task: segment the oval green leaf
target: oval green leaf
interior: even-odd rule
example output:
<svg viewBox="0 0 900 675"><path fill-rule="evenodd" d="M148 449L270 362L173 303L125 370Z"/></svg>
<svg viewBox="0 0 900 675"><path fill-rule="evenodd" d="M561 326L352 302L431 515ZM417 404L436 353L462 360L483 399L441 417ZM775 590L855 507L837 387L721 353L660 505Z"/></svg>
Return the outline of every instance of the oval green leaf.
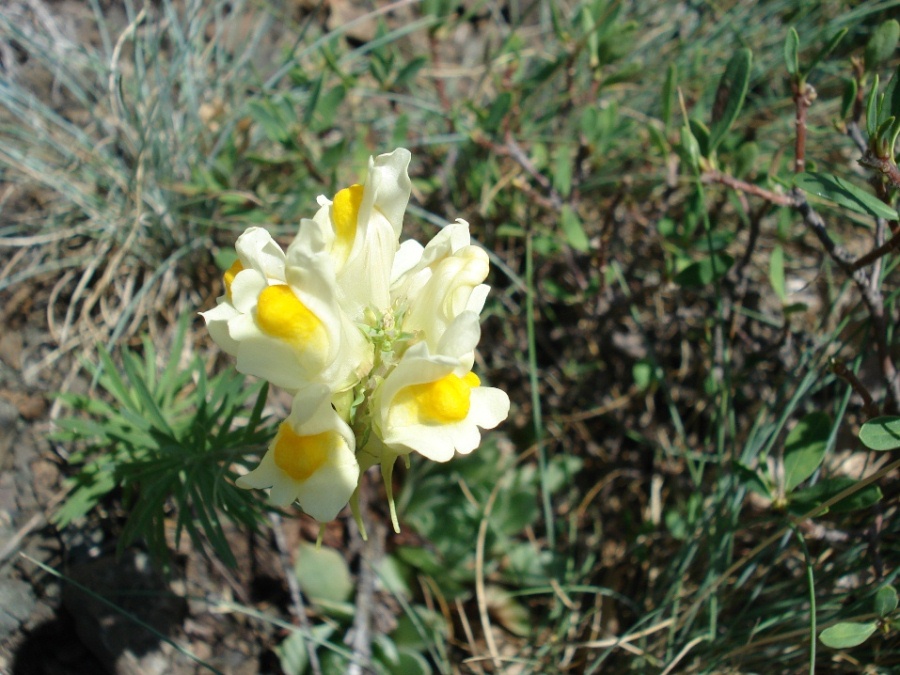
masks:
<svg viewBox="0 0 900 675"><path fill-rule="evenodd" d="M891 57L900 38L900 24L894 18L881 24L875 31L866 46L864 54L865 69L872 71Z"/></svg>
<svg viewBox="0 0 900 675"><path fill-rule="evenodd" d="M898 218L897 212L873 195L866 192L846 180L829 174L808 172L799 174L793 179L795 186L809 193L826 198L852 211L863 214L894 220Z"/></svg>
<svg viewBox="0 0 900 675"><path fill-rule="evenodd" d="M883 618L894 612L897 608L898 604L898 595L896 590L891 586L885 586L878 590L875 597L875 611Z"/></svg>
<svg viewBox="0 0 900 675"><path fill-rule="evenodd" d="M804 489L797 490L791 494L788 509L791 514L801 516L855 485L858 481L848 476L842 476L818 481L815 485ZM852 493L829 508L835 513L846 513L870 507L882 499L883 494L877 485L871 484ZM825 509L819 515L829 512Z"/></svg>
<svg viewBox="0 0 900 675"><path fill-rule="evenodd" d="M855 647L864 642L874 633L878 625L874 622L861 623L849 622L841 622L822 631L819 636L822 643L831 648L839 649Z"/></svg>
<svg viewBox="0 0 900 675"><path fill-rule="evenodd" d="M884 451L900 448L900 417L894 416L883 416L872 419L862 426L859 436L861 442L871 450Z"/></svg>
<svg viewBox="0 0 900 675"><path fill-rule="evenodd" d="M752 52L745 48L737 51L730 60L717 89L710 130L709 152L715 150L736 119L743 105L749 85L752 57Z"/></svg>
<svg viewBox="0 0 900 675"><path fill-rule="evenodd" d="M799 37L797 32L792 26L788 32L784 46L784 55L785 63L788 73L793 76L799 71L799 59L798 55L799 47Z"/></svg>
<svg viewBox="0 0 900 675"><path fill-rule="evenodd" d="M784 488L786 494L791 492L794 488L812 475L821 463L824 457L831 431L831 421L829 416L822 412L814 412L802 418L789 434L785 442L784 457Z"/></svg>
<svg viewBox="0 0 900 675"><path fill-rule="evenodd" d="M783 248L777 243L772 252L770 259L769 279L772 287L782 304L784 304L787 298L784 265L784 255Z"/></svg>
<svg viewBox="0 0 900 675"><path fill-rule="evenodd" d="M345 559L337 550L323 546L317 549L315 545L303 541L299 547L295 569L297 579L302 589L311 599L332 603L341 603L349 598L353 590L353 581Z"/></svg>

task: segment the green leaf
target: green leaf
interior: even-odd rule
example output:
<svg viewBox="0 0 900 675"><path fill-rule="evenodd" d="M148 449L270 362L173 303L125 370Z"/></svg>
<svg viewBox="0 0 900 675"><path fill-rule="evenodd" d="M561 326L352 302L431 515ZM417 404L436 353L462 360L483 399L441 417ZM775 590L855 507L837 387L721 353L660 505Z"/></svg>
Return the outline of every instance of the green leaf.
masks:
<svg viewBox="0 0 900 675"><path fill-rule="evenodd" d="M848 32L848 28L842 28L833 36L817 54L806 68L802 74L804 80L819 63L831 53L842 40Z"/></svg>
<svg viewBox="0 0 900 675"><path fill-rule="evenodd" d="M794 515L801 516L805 514L856 484L857 480L848 476L842 476L818 481L815 485L803 489L797 490L790 494L788 509ZM882 499L881 489L876 485L872 484L858 490L830 507L830 511L837 513L846 513L870 507ZM829 511L823 511L821 515Z"/></svg>
<svg viewBox="0 0 900 675"><path fill-rule="evenodd" d="M717 89L710 131L710 153L717 147L733 124L741 109L748 89L752 59L752 52L748 49L740 49L734 55L729 62Z"/></svg>
<svg viewBox="0 0 900 675"><path fill-rule="evenodd" d="M317 549L315 545L303 541L299 546L295 571L299 583L304 592L312 599L335 603L343 602L349 598L353 590L353 583L348 566L343 556L335 549L323 546Z"/></svg>
<svg viewBox="0 0 900 675"><path fill-rule="evenodd" d="M702 121L692 118L689 121L691 133L696 140L698 147L699 154L704 157L708 157L711 151L710 140L710 131Z"/></svg>
<svg viewBox="0 0 900 675"><path fill-rule="evenodd" d="M871 450L881 451L892 450L900 447L900 417L892 416L883 416L872 419L862 426L859 436L861 442Z"/></svg>
<svg viewBox="0 0 900 675"><path fill-rule="evenodd" d="M822 631L819 636L822 643L829 647L836 649L841 649L854 647L863 643L874 633L878 625L874 622L861 623L851 622L841 622L830 627Z"/></svg>
<svg viewBox="0 0 900 675"><path fill-rule="evenodd" d="M900 65L898 67L885 89L884 96L879 112L878 119L880 126L884 126L884 121L890 117L900 120L900 86L898 86L898 80L900 80Z"/></svg>
<svg viewBox="0 0 900 675"><path fill-rule="evenodd" d="M784 262L784 253L782 247L777 243L771 254L769 276L770 282L775 292L782 304L784 304L787 298L785 281Z"/></svg>
<svg viewBox="0 0 900 675"><path fill-rule="evenodd" d="M689 125L685 124L681 129L681 149L682 161L688 164L695 173L699 171L700 146Z"/></svg>
<svg viewBox="0 0 900 675"><path fill-rule="evenodd" d="M397 656L397 661L393 664L386 664L390 675L430 675L433 671L427 660L420 654L414 651L408 650L399 650Z"/></svg>
<svg viewBox="0 0 900 675"><path fill-rule="evenodd" d="M875 610L882 618L886 617L895 611L898 605L898 595L896 589L891 586L884 586L876 592L875 601Z"/></svg>
<svg viewBox="0 0 900 675"><path fill-rule="evenodd" d="M662 93L662 120L666 129L670 126L675 97L675 92L677 85L677 67L675 63L670 63L668 67Z"/></svg>
<svg viewBox="0 0 900 675"><path fill-rule="evenodd" d="M564 235L569 246L578 251L585 252L590 249L590 242L584 230L581 220L572 208L567 204L563 206L561 214L561 227Z"/></svg>
<svg viewBox="0 0 900 675"><path fill-rule="evenodd" d="M814 412L802 418L789 434L785 442L784 457L784 490L787 495L798 485L811 476L823 461L831 431L831 421L829 416L822 412Z"/></svg>
<svg viewBox="0 0 900 675"><path fill-rule="evenodd" d="M799 71L799 58L798 54L799 48L799 37L797 32L792 26L787 34L784 46L784 57L787 70L790 75L796 75Z"/></svg>
<svg viewBox="0 0 900 675"><path fill-rule="evenodd" d="M876 29L866 45L864 56L865 67L867 71L873 71L883 62L891 58L900 38L900 24L894 18L883 23Z"/></svg>
<svg viewBox="0 0 900 675"><path fill-rule="evenodd" d="M840 119L845 120L850 116L857 97L858 89L858 81L854 78L845 78L844 83L845 84L841 102L841 110Z"/></svg>
<svg viewBox="0 0 900 675"><path fill-rule="evenodd" d="M512 105L512 94L509 92L502 92L493 102L486 116L482 125L485 131L491 133L496 132Z"/></svg>
<svg viewBox="0 0 900 675"><path fill-rule="evenodd" d="M314 645L326 641L335 630L331 625L322 624L311 627L312 637L305 637L301 630L295 630L273 650L279 658L281 668L286 675L300 675L306 672L309 660L307 645L311 643Z"/></svg>
<svg viewBox="0 0 900 675"><path fill-rule="evenodd" d="M553 155L553 184L564 199L571 193L573 165L572 148L568 145L564 144L560 144L555 149Z"/></svg>
<svg viewBox="0 0 900 675"><path fill-rule="evenodd" d="M799 174L794 177L794 185L807 192L830 200L843 207L855 212L891 220L897 220L898 216L896 211L871 194L843 179L829 174L808 172Z"/></svg>
<svg viewBox="0 0 900 675"><path fill-rule="evenodd" d="M683 287L694 288L705 286L723 277L734 263L734 259L729 255L717 253L690 264L675 276L675 282Z"/></svg>
<svg viewBox="0 0 900 675"><path fill-rule="evenodd" d="M771 500L773 496L767 480L757 471L749 467L738 462L732 462L732 468L742 484L750 491L755 493L767 499Z"/></svg>
<svg viewBox="0 0 900 675"><path fill-rule="evenodd" d="M867 133L870 137L874 135L877 126L879 106L878 92L879 78L877 74L873 77L873 81L870 92L867 98L866 109L866 127Z"/></svg>

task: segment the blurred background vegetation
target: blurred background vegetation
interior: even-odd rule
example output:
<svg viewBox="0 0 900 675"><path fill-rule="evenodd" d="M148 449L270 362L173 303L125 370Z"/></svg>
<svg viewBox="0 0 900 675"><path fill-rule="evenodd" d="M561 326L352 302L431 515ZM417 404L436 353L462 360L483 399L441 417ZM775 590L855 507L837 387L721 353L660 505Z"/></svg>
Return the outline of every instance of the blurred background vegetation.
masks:
<svg viewBox="0 0 900 675"><path fill-rule="evenodd" d="M884 129L865 124L870 92L882 93L897 69L896 2L524 0L353 2L178 1L57 3L32 0L0 8L0 283L5 331L45 330L44 346L20 375L33 389L64 392L50 411L70 496L53 518L60 528L103 528L124 547L147 547L164 559L184 531L201 551L239 568L249 563L237 540L256 528L257 546L285 547L266 533L285 528L253 495L232 489L229 478L260 449L286 402L241 378L211 345L196 312L213 306L238 233L260 223L286 242L316 200L362 177L368 156L408 146L414 187L404 234L424 241L448 221L464 217L494 263L477 370L514 401L510 419L471 456L438 466L419 462L396 474L402 533L364 546L349 523L329 525L321 551L308 522L282 553L297 564L265 613L253 592L229 604L207 588L207 602L243 616L240 631L257 636L260 671L349 673L371 654L372 672L891 673L900 667L894 585L899 554L896 472L889 453L870 453L857 439L862 422L896 412L896 255L890 246L857 267L853 262L888 241L898 224L891 175L858 164ZM376 533L386 517L375 479L367 488ZM900 114L890 87L878 123ZM852 634L820 642L820 631L836 624Z"/></svg>

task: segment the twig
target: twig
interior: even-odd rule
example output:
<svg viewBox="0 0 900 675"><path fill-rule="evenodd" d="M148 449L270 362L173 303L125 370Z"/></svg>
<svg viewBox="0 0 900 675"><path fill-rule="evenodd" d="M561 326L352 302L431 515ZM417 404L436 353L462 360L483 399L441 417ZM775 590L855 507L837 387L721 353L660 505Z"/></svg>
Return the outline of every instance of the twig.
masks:
<svg viewBox="0 0 900 675"><path fill-rule="evenodd" d="M484 563L485 543L490 516L501 484L499 481L492 491L485 505L478 531L476 545L476 557L475 562L476 570L476 597L485 641L496 672L502 672L502 662L494 638L488 611L484 574Z"/></svg>
<svg viewBox="0 0 900 675"><path fill-rule="evenodd" d="M796 111L795 121L796 127L795 158L794 173L802 173L805 169L806 122L808 109L816 95L815 89L805 82L795 83L792 86Z"/></svg>
<svg viewBox="0 0 900 675"><path fill-rule="evenodd" d="M854 373L847 368L843 361L834 358L830 364L832 372L840 378L847 382L853 391L863 399L863 412L869 420L880 415L879 409L868 390L859 380Z"/></svg>
<svg viewBox="0 0 900 675"><path fill-rule="evenodd" d="M760 197L772 203L780 206L791 207L795 207L795 201L791 196L771 191L751 183L746 182L719 171L712 170L706 172L701 176L701 180L705 183L719 183L740 191Z"/></svg>
<svg viewBox="0 0 900 675"><path fill-rule="evenodd" d="M883 158L875 156L872 152L869 151L864 153L862 157L857 161L860 165L874 170L885 176L890 183L895 187L900 187L900 169L888 158Z"/></svg>
<svg viewBox="0 0 900 675"><path fill-rule="evenodd" d="M287 582L292 605L292 611L301 629L301 636L308 656L310 668L314 675L321 675L321 668L314 642L308 639L312 634L311 628L296 576L291 561L282 525L281 517L278 513L270 512L269 517L284 575Z"/></svg>
<svg viewBox="0 0 900 675"><path fill-rule="evenodd" d="M372 613L374 606L374 596L376 576L374 571L383 555L384 548L385 528L381 522L369 523L370 534L364 542L354 524L353 535L357 542L362 545L360 560L352 635L350 641L353 657L347 669L347 675L359 675L376 672L370 667L372 651ZM362 485L359 494L359 506L361 517L365 518L367 511L366 491Z"/></svg>

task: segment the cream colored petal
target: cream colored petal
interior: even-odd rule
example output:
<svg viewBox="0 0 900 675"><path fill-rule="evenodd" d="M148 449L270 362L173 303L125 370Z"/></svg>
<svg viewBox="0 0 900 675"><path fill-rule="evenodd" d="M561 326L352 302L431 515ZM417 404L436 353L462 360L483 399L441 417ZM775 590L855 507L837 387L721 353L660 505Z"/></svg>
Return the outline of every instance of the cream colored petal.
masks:
<svg viewBox="0 0 900 675"><path fill-rule="evenodd" d="M398 148L391 153L382 155L370 160L368 177L365 183L365 190L360 208L360 223L366 222L373 217L373 211L378 211L386 218L394 232L394 241L399 240L403 221L411 190L411 183L407 173L412 154L404 148Z"/></svg>
<svg viewBox="0 0 900 675"><path fill-rule="evenodd" d="M480 327L478 315L472 312L464 312L456 317L441 337L437 345L436 353L453 358L460 359L474 351L480 338Z"/></svg>
<svg viewBox="0 0 900 675"><path fill-rule="evenodd" d="M466 420L484 429L493 429L508 417L510 406L510 400L505 391L491 387L477 387L471 390L471 404L470 413Z"/></svg>
<svg viewBox="0 0 900 675"><path fill-rule="evenodd" d="M452 426L446 430L450 442L456 451L461 454L468 454L478 448L481 442L481 435L477 426L467 419L461 423Z"/></svg>
<svg viewBox="0 0 900 675"><path fill-rule="evenodd" d="M283 280L283 273L285 261L285 255L281 248L268 232L260 227L250 227L238 239L235 245L236 251L241 262L245 269L254 269L270 279Z"/></svg>
<svg viewBox="0 0 900 675"><path fill-rule="evenodd" d="M359 475L359 467L352 451L344 447L335 452L335 456L329 459L329 463L318 470L303 483L297 499L302 509L308 514L321 522L326 522L335 518L347 503L358 485Z"/></svg>
<svg viewBox="0 0 900 675"><path fill-rule="evenodd" d="M408 272L417 266L421 259L424 248L419 242L410 239L401 243L399 248L396 253L393 261L391 275L391 281L394 282L399 279Z"/></svg>
<svg viewBox="0 0 900 675"><path fill-rule="evenodd" d="M238 311L223 296L218 299L218 305L212 309L201 313L205 321L211 337L221 349L231 356L236 356L239 343L229 335L228 322L238 315Z"/></svg>
<svg viewBox="0 0 900 675"><path fill-rule="evenodd" d="M269 285L269 281L260 271L253 269L244 269L235 276L231 284L231 296L232 302L238 311L242 313L246 313L251 312L256 305L259 294Z"/></svg>
<svg viewBox="0 0 900 675"><path fill-rule="evenodd" d="M299 360L297 354L291 346L281 341L263 336L264 337L252 337L241 341L238 350L236 368L240 372L268 380L274 385L290 391L294 391L308 381L308 371Z"/></svg>

